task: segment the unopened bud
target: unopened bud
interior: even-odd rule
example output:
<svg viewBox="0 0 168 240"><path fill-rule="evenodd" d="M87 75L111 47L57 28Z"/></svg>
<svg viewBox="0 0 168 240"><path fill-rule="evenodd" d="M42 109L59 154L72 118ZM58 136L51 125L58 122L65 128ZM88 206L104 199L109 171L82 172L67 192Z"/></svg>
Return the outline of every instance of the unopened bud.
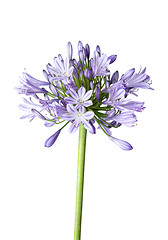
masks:
<svg viewBox="0 0 168 240"><path fill-rule="evenodd" d="M92 80L90 82L90 87L93 91L94 87L94 84Z"/></svg>
<svg viewBox="0 0 168 240"><path fill-rule="evenodd" d="M118 55L112 55L108 57L108 61L110 59L109 65L110 64L111 64L116 60L117 56Z"/></svg>
<svg viewBox="0 0 168 240"><path fill-rule="evenodd" d="M85 53L87 58L89 59L90 55L90 48L88 44L86 44L85 47Z"/></svg>
<svg viewBox="0 0 168 240"><path fill-rule="evenodd" d="M90 79L91 77L91 73L92 73L91 69L85 69L84 74L87 79Z"/></svg>
<svg viewBox="0 0 168 240"><path fill-rule="evenodd" d="M114 72L114 73L111 78L110 83L113 84L117 82L119 77L119 72L118 71Z"/></svg>
<svg viewBox="0 0 168 240"><path fill-rule="evenodd" d="M81 41L79 41L78 44L78 52L81 51L82 51L83 47L83 45Z"/></svg>
<svg viewBox="0 0 168 240"><path fill-rule="evenodd" d="M100 96L100 90L98 86L96 86L95 89L95 93L97 101L99 102Z"/></svg>
<svg viewBox="0 0 168 240"><path fill-rule="evenodd" d="M83 51L84 50L80 50L79 53L79 58L82 63L84 62L85 58Z"/></svg>
<svg viewBox="0 0 168 240"><path fill-rule="evenodd" d="M67 51L69 60L73 59L72 58L73 51L72 44L69 42L68 41L67 47Z"/></svg>

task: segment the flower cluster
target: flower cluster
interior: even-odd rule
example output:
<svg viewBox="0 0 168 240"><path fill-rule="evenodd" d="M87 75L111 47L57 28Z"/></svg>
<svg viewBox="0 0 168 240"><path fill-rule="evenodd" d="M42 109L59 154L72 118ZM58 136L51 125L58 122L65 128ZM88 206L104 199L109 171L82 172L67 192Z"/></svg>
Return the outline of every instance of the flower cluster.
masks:
<svg viewBox="0 0 168 240"><path fill-rule="evenodd" d="M99 45L90 58L90 48L87 43L84 47L80 40L78 43L78 52L79 60L73 59L73 51L72 44L68 41L67 48L67 58L63 59L61 54L54 58L53 65L49 64L46 66L47 70L43 70L45 81L39 80L24 72L20 80L20 86L16 87L19 94L25 94L30 100L24 99L25 104L21 104L20 108L26 112L21 118L29 118L31 122L36 116L43 120L46 127L54 126L58 124L62 124L61 128L45 141L46 148L52 146L58 137L61 131L66 125L70 124L69 131L72 133L76 131L81 123L90 133L95 134L97 129L101 129L111 140L125 150L131 150L132 146L127 142L116 138L112 136L111 128L119 128L122 124L129 127L135 126L137 120L135 112L141 112L144 108L144 102L134 101L130 99L131 94L137 96L137 90L141 88L146 89L152 89L150 78L146 73L146 68L136 73L134 67L119 77L119 72L110 73L109 66L117 59L116 55L107 56L106 54L102 54Z"/></svg>

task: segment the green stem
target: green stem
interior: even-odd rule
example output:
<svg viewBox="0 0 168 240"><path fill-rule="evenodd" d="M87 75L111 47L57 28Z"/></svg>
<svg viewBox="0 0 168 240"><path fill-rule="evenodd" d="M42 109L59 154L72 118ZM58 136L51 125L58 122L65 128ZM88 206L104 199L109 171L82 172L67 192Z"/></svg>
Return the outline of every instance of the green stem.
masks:
<svg viewBox="0 0 168 240"><path fill-rule="evenodd" d="M82 124L81 124L79 128L79 133L78 152L78 157L77 174L76 193L76 202L75 217L74 236L74 240L80 240L81 233L81 229L82 211L83 193L84 174L85 155L86 139L87 130L84 128Z"/></svg>

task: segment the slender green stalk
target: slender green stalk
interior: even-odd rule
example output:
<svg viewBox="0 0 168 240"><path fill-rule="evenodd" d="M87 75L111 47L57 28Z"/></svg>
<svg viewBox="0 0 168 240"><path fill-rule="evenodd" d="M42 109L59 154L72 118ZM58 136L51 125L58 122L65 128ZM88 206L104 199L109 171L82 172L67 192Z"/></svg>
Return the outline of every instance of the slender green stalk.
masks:
<svg viewBox="0 0 168 240"><path fill-rule="evenodd" d="M78 152L78 157L77 174L76 193L76 202L75 217L74 236L74 240L80 240L81 233L81 229L82 211L83 193L84 174L85 156L86 138L87 130L83 127L82 123L79 128L79 133Z"/></svg>

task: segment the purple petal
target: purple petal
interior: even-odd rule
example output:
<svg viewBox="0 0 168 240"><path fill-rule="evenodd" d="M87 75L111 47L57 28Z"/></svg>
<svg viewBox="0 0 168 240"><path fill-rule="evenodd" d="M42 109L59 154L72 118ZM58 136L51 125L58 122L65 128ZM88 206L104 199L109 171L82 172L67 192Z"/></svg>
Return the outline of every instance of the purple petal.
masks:
<svg viewBox="0 0 168 240"><path fill-rule="evenodd" d="M75 107L71 104L67 104L67 111L72 114L76 113L77 111Z"/></svg>
<svg viewBox="0 0 168 240"><path fill-rule="evenodd" d="M133 148L129 143L123 140L118 139L111 136L109 136L110 140L111 140L118 145L121 149L126 150L132 150Z"/></svg>
<svg viewBox="0 0 168 240"><path fill-rule="evenodd" d="M83 115L85 119L89 120L93 118L94 116L94 112L93 111L89 111L83 114Z"/></svg>
<svg viewBox="0 0 168 240"><path fill-rule="evenodd" d="M78 127L78 125L77 127L74 121L70 126L69 131L71 133L73 133L77 131Z"/></svg>
<svg viewBox="0 0 168 240"><path fill-rule="evenodd" d="M61 115L61 117L64 121L65 120L69 121L74 120L74 116L68 113L64 113L66 114Z"/></svg>
<svg viewBox="0 0 168 240"><path fill-rule="evenodd" d="M38 117L43 120L47 120L46 119L40 112L35 109L31 109L32 113L33 113Z"/></svg>
<svg viewBox="0 0 168 240"><path fill-rule="evenodd" d="M83 119L83 121L82 121L84 125L84 126L88 131L92 131L93 130L91 125L90 124L87 120Z"/></svg>
<svg viewBox="0 0 168 240"><path fill-rule="evenodd" d="M126 112L123 112L119 114L114 116L113 119L118 122L122 124L124 124L124 125L129 127L134 126L134 125L137 121L136 116L133 112L129 111L124 111Z"/></svg>
<svg viewBox="0 0 168 240"><path fill-rule="evenodd" d="M80 111L83 115L85 112L85 108L82 106L79 107L79 113Z"/></svg>
<svg viewBox="0 0 168 240"><path fill-rule="evenodd" d="M44 123L45 127L50 127L54 125L54 122L50 121L49 123L48 121Z"/></svg>
<svg viewBox="0 0 168 240"><path fill-rule="evenodd" d="M84 101L88 100L91 96L93 91L94 90L89 90L89 92L88 90L83 98Z"/></svg>
<svg viewBox="0 0 168 240"><path fill-rule="evenodd" d="M45 147L51 147L55 142L59 135L61 131L60 128L59 130L47 139L45 143Z"/></svg>
<svg viewBox="0 0 168 240"><path fill-rule="evenodd" d="M89 132L92 134L96 134L96 129L93 123L90 121L90 124L92 128L92 131Z"/></svg>
<svg viewBox="0 0 168 240"><path fill-rule="evenodd" d="M77 101L74 99L70 97L65 97L64 100L69 103L72 104L76 104Z"/></svg>
<svg viewBox="0 0 168 240"><path fill-rule="evenodd" d="M79 88L78 93L80 99L84 99L83 98L85 94L86 90L83 86Z"/></svg>
<svg viewBox="0 0 168 240"><path fill-rule="evenodd" d="M92 105L93 104L91 100L87 100L89 101L85 101L83 104L83 106L87 107Z"/></svg>
<svg viewBox="0 0 168 240"><path fill-rule="evenodd" d="M69 93L72 97L73 98L76 100L78 100L78 94L71 88L69 91Z"/></svg>
<svg viewBox="0 0 168 240"><path fill-rule="evenodd" d="M122 76L122 80L127 80L125 79L131 78L135 71L135 69L133 68L129 70Z"/></svg>

